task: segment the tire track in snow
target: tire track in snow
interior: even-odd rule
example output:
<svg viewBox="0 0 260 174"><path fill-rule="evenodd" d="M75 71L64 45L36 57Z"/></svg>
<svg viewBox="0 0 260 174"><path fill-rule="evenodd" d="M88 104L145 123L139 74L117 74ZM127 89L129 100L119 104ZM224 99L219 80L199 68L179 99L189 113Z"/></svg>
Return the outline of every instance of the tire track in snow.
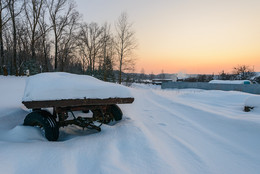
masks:
<svg viewBox="0 0 260 174"><path fill-rule="evenodd" d="M216 91L216 93L214 93L207 91L193 92L189 94L188 95L187 91L182 94L182 92L175 93L177 92L175 90L171 91L162 91L164 90L157 91L153 90L153 93L169 100L175 102L182 104L201 110L205 111L209 113L216 114L219 116L227 117L233 119L243 119L244 121L248 121L250 120L245 120L244 117L247 113L243 112L244 102L248 96L252 95L253 94L248 94L231 91L227 92L228 91ZM217 108L221 109L224 108L225 110L225 115L220 115L218 110L215 109ZM242 115L241 117L237 117L238 115ZM171 93L171 95L168 94Z"/></svg>
<svg viewBox="0 0 260 174"><path fill-rule="evenodd" d="M213 120L213 126L215 121L219 121L220 114L213 114L203 110L198 109L193 106L191 106L181 103L176 102L178 101L173 101L166 98L153 93L153 95L148 95L149 101L163 110L168 112L170 115L174 116L172 122L177 116L177 120L182 119L195 131L199 131L199 135L203 138L207 140L209 142L213 142L219 146L225 148L223 149L218 149L222 152L226 152L230 153L235 156L242 157L240 156L245 157L252 160L252 161L256 161L258 160L257 156L249 151L245 147L241 147L235 143L233 141L232 137L228 137L232 139L228 139L224 137L226 136L221 136L218 131L219 130L214 129L210 129L209 126L206 126L205 123L207 124L212 122ZM170 102L172 107L173 108L166 107L167 105L168 107ZM180 139L178 140L182 140L185 142L182 137L177 137ZM210 117L205 121L202 120L206 118L204 117ZM223 121L230 121L227 119L225 120L220 120ZM256 163L251 165L257 165L257 161ZM195 149L191 149L192 152ZM152 99L156 98L156 100ZM192 116L189 114L193 114ZM226 128L225 125L224 128ZM228 128L227 131L229 130ZM252 151L255 152L257 151ZM203 160L206 161L208 160Z"/></svg>
<svg viewBox="0 0 260 174"><path fill-rule="evenodd" d="M152 94L155 94L157 98L160 98L160 100L166 101L171 103L171 106L174 107L170 109L156 100L150 100L154 103L158 106L159 106L164 110L166 110L173 115L183 119L184 120L189 123L194 127L197 129L201 130L201 133L205 133L210 135L211 136L215 137L215 138L220 140L231 145L235 146L234 144L226 139L225 139L217 134L216 135L216 130L214 131L205 128L205 124L201 124L205 118L210 118L206 121L209 122L207 121L212 121L210 119L213 119L213 122L218 121L219 121L218 117L222 117L224 116L222 114L218 114L214 112L208 112L207 110L199 109L197 109L201 107L197 106L191 106L191 105L187 103L185 104L182 102L173 101L161 96L154 93ZM191 119L192 117L190 113L193 113L194 116L196 115L200 115L200 116L193 117L193 119ZM224 117L226 119L223 121L228 121L227 117ZM173 112L173 109L177 109L175 110ZM200 118L200 117L204 117L204 118ZM200 120L195 120L198 119ZM224 120L219 120L222 121Z"/></svg>
<svg viewBox="0 0 260 174"><path fill-rule="evenodd" d="M206 164L201 157L192 146L187 143L183 140L176 136L171 135L166 131L162 128L158 128L158 124L155 122L157 118L146 119L150 117L143 118L148 111L152 111L156 113L155 109L158 105L152 101L154 98L151 99L151 94L142 90L142 95L136 95L136 101L135 105L139 106L137 109L137 106L131 114L138 114L142 113L144 114L137 119L142 121L135 124L141 129L145 136L150 142L151 146L158 151L158 154L161 154L161 159L173 167L179 173L189 173L193 172L198 173L208 173L208 169ZM182 118L178 118L178 122L183 122L186 121ZM142 107L139 105L146 103ZM159 108L158 110L159 112L163 109ZM153 110L149 107L152 106ZM162 137L163 141L160 141ZM195 169L194 166L198 166ZM155 129L150 128L154 127ZM163 118L160 120L164 120ZM168 142L169 144L165 143Z"/></svg>
<svg viewBox="0 0 260 174"><path fill-rule="evenodd" d="M23 121L28 112L25 111L20 108L12 108L11 111L7 112L5 112L5 113L1 115L0 120L0 129L11 129L17 126L18 125L23 124Z"/></svg>

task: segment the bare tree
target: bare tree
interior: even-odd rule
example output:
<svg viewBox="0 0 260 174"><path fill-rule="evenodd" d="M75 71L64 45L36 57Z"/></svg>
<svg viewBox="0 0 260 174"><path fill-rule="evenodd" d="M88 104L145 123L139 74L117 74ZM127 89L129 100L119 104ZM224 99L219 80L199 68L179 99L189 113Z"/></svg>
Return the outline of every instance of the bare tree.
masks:
<svg viewBox="0 0 260 174"><path fill-rule="evenodd" d="M95 70L96 59L98 54L99 54L101 47L102 47L101 36L103 30L99 27L97 23L92 23L90 24L85 24L81 25L81 29L79 35L79 44L81 47L81 51L88 61L88 68L90 72L91 75L93 75Z"/></svg>
<svg viewBox="0 0 260 174"><path fill-rule="evenodd" d="M47 23L45 17L46 17L45 12L46 14L46 9L43 9L40 17L39 22L40 31L39 31L41 36L40 40L40 44L42 49L42 53L43 61L42 59L43 70L45 71L49 71L50 53L50 41L48 39L48 35L50 31L50 27Z"/></svg>
<svg viewBox="0 0 260 174"><path fill-rule="evenodd" d="M7 23L10 19L10 15L8 13L8 8L9 0L0 0L0 57L1 61L0 62L2 65L3 67L4 63L4 54L3 37L3 30ZM1 69L0 67L0 71L1 73Z"/></svg>
<svg viewBox="0 0 260 174"><path fill-rule="evenodd" d="M118 55L119 71L119 82L121 85L122 79L122 71L125 70L133 69L134 67L134 62L135 62L133 57L131 57L133 52L137 47L137 43L135 39L135 34L133 30L132 29L132 25L133 24L129 23L128 18L126 13L122 13L118 19L115 26L116 28L116 39L115 43L116 49Z"/></svg>
<svg viewBox="0 0 260 174"><path fill-rule="evenodd" d="M105 23L102 28L101 45L101 51L99 63L102 79L105 81L112 80L113 76L113 68L114 46L114 42L113 37L110 31L110 25L106 23Z"/></svg>
<svg viewBox="0 0 260 174"><path fill-rule="evenodd" d="M18 4L18 0L10 0L8 4L8 6L9 10L12 23L13 35L13 65L15 69L15 74L18 75L17 58L17 38L16 17L20 14L22 10L22 6L17 8ZM11 75L12 73L12 68L11 70Z"/></svg>
<svg viewBox="0 0 260 174"><path fill-rule="evenodd" d="M63 0L46 0L46 4L48 8L52 26L54 34L54 45L55 49L54 62L54 68L56 72L58 69L58 47L59 43L62 39L63 35L64 34L66 30L65 29L69 24L70 18L76 13L75 8L74 2L73 1Z"/></svg>
<svg viewBox="0 0 260 174"><path fill-rule="evenodd" d="M31 56L30 45L29 33L26 26L28 25L24 24L24 21L21 21L17 20L16 25L17 23L16 29L17 27L17 47L18 59L19 57L18 62L17 67L18 65L18 71L21 76L24 72L24 68L23 70L26 61L30 59Z"/></svg>
<svg viewBox="0 0 260 174"><path fill-rule="evenodd" d="M90 67L89 65L90 63L88 58L87 55L86 51L83 45L83 44L78 42L78 44L77 42L79 56L82 67L82 74L87 74L85 73L89 74L89 67Z"/></svg>
<svg viewBox="0 0 260 174"><path fill-rule="evenodd" d="M32 60L34 60L36 59L35 46L36 41L41 37L38 35L37 34L37 28L39 24L39 21L42 10L43 5L44 1L45 0L24 0L25 8L25 14L29 24L30 33L31 33L30 37L31 43L31 52Z"/></svg>
<svg viewBox="0 0 260 174"><path fill-rule="evenodd" d="M79 13L76 12L72 14L70 20L69 18L68 26L63 37L62 38L60 43L59 44L60 49L59 54L60 65L61 71L64 71L66 67L64 66L69 64L71 60L70 59L74 57L74 54L77 47L76 40L77 35L76 32L78 27Z"/></svg>
<svg viewBox="0 0 260 174"><path fill-rule="evenodd" d="M250 66L244 65L238 65L238 66L233 68L234 72L234 74L238 75L237 76L236 78L240 80L248 80L255 75L254 69L249 67Z"/></svg>

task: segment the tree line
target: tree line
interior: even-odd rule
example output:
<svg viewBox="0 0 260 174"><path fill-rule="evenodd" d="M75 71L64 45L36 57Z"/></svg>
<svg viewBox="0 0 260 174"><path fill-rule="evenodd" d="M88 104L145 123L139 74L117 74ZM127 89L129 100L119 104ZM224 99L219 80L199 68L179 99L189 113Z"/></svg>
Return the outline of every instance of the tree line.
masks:
<svg viewBox="0 0 260 174"><path fill-rule="evenodd" d="M81 16L77 10L74 0L0 0L0 74L8 75L23 75L27 69L32 75L40 72L61 71L92 75L107 81L113 81L118 80L121 84L123 71L130 71L134 69L135 61L133 53L137 46L137 42L135 39L135 33L126 13L122 13L115 22L113 30L110 23L105 23L101 25L95 22L89 23L83 22ZM114 68L118 73L118 79L114 75Z"/></svg>
<svg viewBox="0 0 260 174"><path fill-rule="evenodd" d="M185 77L183 77L176 80L178 81L191 82L208 82L212 80L250 80L254 82L260 83L260 76L257 75L254 70L254 66L253 68L247 65L238 65L234 67L231 73L227 73L223 70L217 74L205 74L191 75L193 76L187 75L181 75ZM132 74L133 82L138 82L140 83L148 81L146 80L161 79L171 79L172 74L165 74L163 69L161 73L156 75L152 73L150 74L145 74L145 70L142 68L140 73L138 74ZM178 76L177 73L176 76Z"/></svg>
<svg viewBox="0 0 260 174"><path fill-rule="evenodd" d="M212 80L251 80L260 83L260 81L259 77L255 77L256 75L254 69L247 65L239 65L235 67L233 67L232 73L227 73L223 70L217 75L212 74L212 75L201 74L195 77L191 77L184 79L183 80L183 81L192 82L208 82Z"/></svg>

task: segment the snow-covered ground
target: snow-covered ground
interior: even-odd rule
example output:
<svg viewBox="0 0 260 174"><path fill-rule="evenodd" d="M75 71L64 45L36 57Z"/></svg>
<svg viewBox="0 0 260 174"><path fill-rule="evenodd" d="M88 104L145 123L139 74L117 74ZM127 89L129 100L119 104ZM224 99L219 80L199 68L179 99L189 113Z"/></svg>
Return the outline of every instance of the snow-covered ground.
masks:
<svg viewBox="0 0 260 174"><path fill-rule="evenodd" d="M102 131L97 133L72 126L61 129L58 142L48 142L41 134L38 128L21 126L28 111L21 103L25 86L26 77L6 77L0 76L0 173L6 174L13 173L25 174L30 173L69 173L135 173L150 173L207 174L258 174L260 170L260 110L255 109L250 112L243 112L243 108L248 97L255 95L238 92L208 91L191 89L181 90L162 90L156 86L150 86L134 84L130 91L135 98L134 104L119 105L124 114L123 120L113 126L102 125Z"/></svg>

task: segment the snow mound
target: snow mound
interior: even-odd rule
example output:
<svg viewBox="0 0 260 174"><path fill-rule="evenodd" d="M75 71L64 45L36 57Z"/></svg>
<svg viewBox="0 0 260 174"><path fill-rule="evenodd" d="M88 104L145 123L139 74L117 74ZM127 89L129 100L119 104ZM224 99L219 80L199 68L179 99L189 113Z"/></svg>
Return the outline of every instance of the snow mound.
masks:
<svg viewBox="0 0 260 174"><path fill-rule="evenodd" d="M90 76L84 75L79 75L67 73L59 72L53 73L43 73L32 76L27 79L23 99L23 101L40 101L49 100L72 99L96 99L115 98L119 97L124 98L132 97L131 93L127 87L117 84L102 81Z"/></svg>
<svg viewBox="0 0 260 174"><path fill-rule="evenodd" d="M208 83L215 84L253 84L248 80L212 80Z"/></svg>
<svg viewBox="0 0 260 174"><path fill-rule="evenodd" d="M161 89L161 86L160 85L146 84L134 83L129 87L139 89Z"/></svg>
<svg viewBox="0 0 260 174"><path fill-rule="evenodd" d="M251 96L247 98L245 102L245 106L252 107L256 107L260 108L260 96Z"/></svg>

